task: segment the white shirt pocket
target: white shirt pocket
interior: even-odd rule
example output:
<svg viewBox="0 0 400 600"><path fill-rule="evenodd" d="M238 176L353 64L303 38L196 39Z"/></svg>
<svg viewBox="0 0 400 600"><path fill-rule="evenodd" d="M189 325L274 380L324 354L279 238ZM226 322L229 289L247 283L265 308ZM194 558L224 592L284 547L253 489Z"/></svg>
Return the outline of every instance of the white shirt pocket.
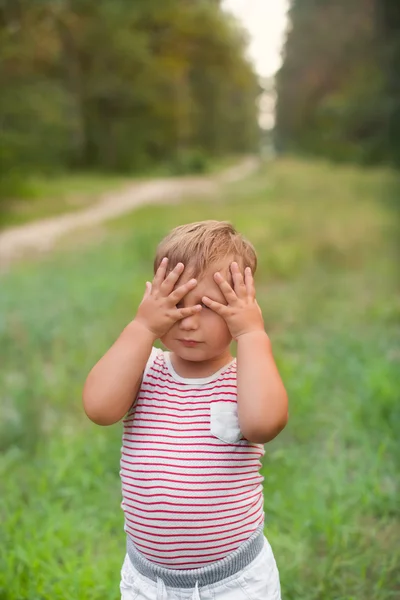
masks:
<svg viewBox="0 0 400 600"><path fill-rule="evenodd" d="M236 443L242 439L242 434L240 430L236 403L234 403L223 401L216 401L211 403L210 408L210 430L213 435L225 443Z"/></svg>

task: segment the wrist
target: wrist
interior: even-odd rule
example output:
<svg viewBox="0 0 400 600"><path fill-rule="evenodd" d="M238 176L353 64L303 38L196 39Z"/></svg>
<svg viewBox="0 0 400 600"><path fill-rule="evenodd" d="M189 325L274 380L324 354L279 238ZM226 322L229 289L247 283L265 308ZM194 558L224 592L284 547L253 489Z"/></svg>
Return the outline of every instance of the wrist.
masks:
<svg viewBox="0 0 400 600"><path fill-rule="evenodd" d="M157 340L159 336L148 327L146 323L145 323L140 319L136 317L127 325L126 330L133 336L139 336L137 335L143 336L147 339L153 343Z"/></svg>
<svg viewBox="0 0 400 600"><path fill-rule="evenodd" d="M257 328L256 329L245 331L236 336L235 338L237 342L251 339L265 339L269 341L269 337L266 332L265 329Z"/></svg>

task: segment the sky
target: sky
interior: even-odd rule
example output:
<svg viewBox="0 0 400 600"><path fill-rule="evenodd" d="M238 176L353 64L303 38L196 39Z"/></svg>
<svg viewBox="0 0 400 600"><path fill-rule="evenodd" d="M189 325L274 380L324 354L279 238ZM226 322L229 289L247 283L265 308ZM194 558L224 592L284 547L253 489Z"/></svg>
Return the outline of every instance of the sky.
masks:
<svg viewBox="0 0 400 600"><path fill-rule="evenodd" d="M222 6L237 16L241 21L250 34L251 38L249 49L250 58L253 60L257 72L262 76L269 76L275 74L281 63L280 55L283 42L286 25L286 15L288 7L288 0L223 0Z"/></svg>

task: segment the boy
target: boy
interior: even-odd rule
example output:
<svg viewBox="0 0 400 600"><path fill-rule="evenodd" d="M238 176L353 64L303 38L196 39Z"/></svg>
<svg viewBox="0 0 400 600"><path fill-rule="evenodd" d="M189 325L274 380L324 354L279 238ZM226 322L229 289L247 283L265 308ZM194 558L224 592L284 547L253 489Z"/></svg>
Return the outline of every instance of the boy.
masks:
<svg viewBox="0 0 400 600"><path fill-rule="evenodd" d="M288 414L287 395L275 364L260 309L256 301L253 277L257 261L254 249L228 222L204 221L175 228L159 245L154 264L154 280L146 283L146 291L135 317L89 374L83 392L84 409L91 420L103 426L124 419L121 472L127 551L121 574L121 600L280 600L279 576L271 548L263 533L264 513L260 456L264 454L264 444L274 438L286 425ZM232 358L229 346L233 338L237 343L237 359ZM158 338L169 351L165 352L152 346Z"/></svg>

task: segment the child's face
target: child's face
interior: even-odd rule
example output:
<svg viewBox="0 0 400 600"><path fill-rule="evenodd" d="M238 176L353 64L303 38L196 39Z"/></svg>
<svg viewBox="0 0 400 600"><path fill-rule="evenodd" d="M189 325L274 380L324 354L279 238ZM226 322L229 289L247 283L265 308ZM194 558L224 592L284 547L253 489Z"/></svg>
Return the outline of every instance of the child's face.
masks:
<svg viewBox="0 0 400 600"><path fill-rule="evenodd" d="M197 286L186 295L178 305L178 307L188 307L198 304L202 304L202 310L194 315L178 321L161 339L162 343L171 351L184 360L197 362L211 360L229 353L229 346L232 339L228 328L224 319L201 303L202 297L206 296L226 306L227 303L221 291L213 278L214 272L220 271L229 281L229 262L221 264L216 265L204 273L198 281ZM177 285L181 285L193 277L189 268L182 275Z"/></svg>

